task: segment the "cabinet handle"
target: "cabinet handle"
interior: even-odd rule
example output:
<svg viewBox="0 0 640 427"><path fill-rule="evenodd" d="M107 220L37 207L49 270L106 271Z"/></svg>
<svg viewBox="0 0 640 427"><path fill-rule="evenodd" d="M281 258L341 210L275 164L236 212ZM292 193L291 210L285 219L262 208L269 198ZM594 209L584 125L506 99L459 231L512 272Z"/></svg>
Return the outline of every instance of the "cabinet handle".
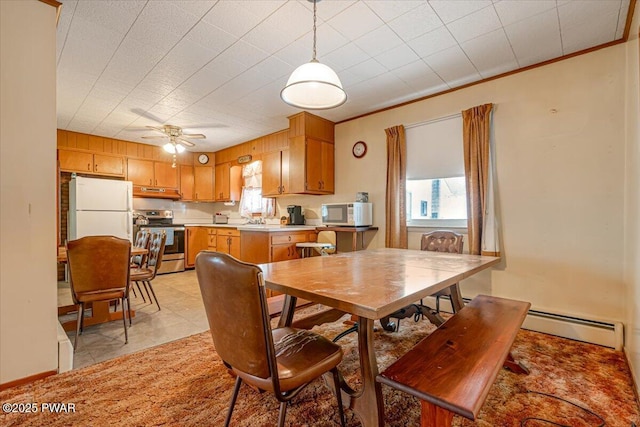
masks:
<svg viewBox="0 0 640 427"><path fill-rule="evenodd" d="M318 181L319 187L321 190L322 188L322 181Z"/></svg>
<svg viewBox="0 0 640 427"><path fill-rule="evenodd" d="M98 170L98 164L94 164L96 165L94 166L95 168L96 173Z"/></svg>
<svg viewBox="0 0 640 427"><path fill-rule="evenodd" d="M195 193L195 198L197 201L198 197L198 193Z"/></svg>
<svg viewBox="0 0 640 427"><path fill-rule="evenodd" d="M291 236L288 236L288 241L291 241Z"/></svg>
<svg viewBox="0 0 640 427"><path fill-rule="evenodd" d="M91 171L91 166L89 162L87 165L87 170L90 171Z"/></svg>
<svg viewBox="0 0 640 427"><path fill-rule="evenodd" d="M150 185L153 185L152 180L153 179L148 180L150 181Z"/></svg>

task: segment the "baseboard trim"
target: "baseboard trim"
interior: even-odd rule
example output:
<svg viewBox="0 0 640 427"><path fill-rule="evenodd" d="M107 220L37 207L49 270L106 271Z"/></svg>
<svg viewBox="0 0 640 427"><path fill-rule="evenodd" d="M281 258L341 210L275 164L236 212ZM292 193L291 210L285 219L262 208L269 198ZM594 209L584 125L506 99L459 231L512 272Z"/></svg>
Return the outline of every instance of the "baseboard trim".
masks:
<svg viewBox="0 0 640 427"><path fill-rule="evenodd" d="M23 385L28 384L47 377L57 374L57 370L51 370L53 371L48 371L26 377L11 381L6 383L0 384L0 392L10 388Z"/></svg>

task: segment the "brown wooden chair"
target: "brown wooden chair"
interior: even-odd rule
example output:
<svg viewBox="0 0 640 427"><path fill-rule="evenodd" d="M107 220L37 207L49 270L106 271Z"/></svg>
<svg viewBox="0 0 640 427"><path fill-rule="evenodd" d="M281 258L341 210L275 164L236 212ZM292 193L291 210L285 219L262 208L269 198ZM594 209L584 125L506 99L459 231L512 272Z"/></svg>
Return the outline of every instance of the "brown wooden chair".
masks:
<svg viewBox="0 0 640 427"><path fill-rule="evenodd" d="M229 425L242 381L258 389L273 392L280 405L278 425L283 427L288 402L310 382L328 372L332 373L337 397L341 425L345 426L337 366L342 359L342 350L339 346L319 335L309 331L287 327L271 329L266 295L261 269L255 265L242 262L227 254L209 251L201 251L196 258L196 272L216 352L237 377L225 423Z"/></svg>
<svg viewBox="0 0 640 427"><path fill-rule="evenodd" d="M125 310L125 302L128 298L129 270L131 247L129 240L110 236L87 236L82 238L67 242L67 257L70 287L74 304L79 305L76 332L74 340L74 352L77 347L77 337L82 332L85 304L101 301L122 300L125 343L128 343L128 339Z"/></svg>
<svg viewBox="0 0 640 427"><path fill-rule="evenodd" d="M380 320L383 329L393 332L399 330L400 320L404 318L412 317L417 321L423 317L427 317L431 323L437 326L441 325L445 321L440 315L440 297L445 296L450 298L454 313L458 312L465 305L460 292L459 284L456 283L432 295L436 298L436 310L423 304L423 299L418 303L407 306ZM438 230L432 232L423 234L421 240L421 250L428 251L455 253L462 253L463 243L463 235L452 231L444 230ZM397 319L397 323L390 321L391 317Z"/></svg>
<svg viewBox="0 0 640 427"><path fill-rule="evenodd" d="M150 236L150 232L147 230L139 230L136 234L133 246L138 248L142 248L149 249ZM131 261L130 268L141 268L146 265L148 253L141 255L134 255L131 257ZM136 282L136 286L138 289L144 302L146 302L143 292L141 290L138 282ZM131 289L137 298L136 290L132 287Z"/></svg>
<svg viewBox="0 0 640 427"><path fill-rule="evenodd" d="M421 250L426 251L430 251L452 253L462 253L463 249L463 235L449 230L438 230L432 232L423 234L421 240ZM440 297L444 296L448 296L451 301L453 312L456 313L465 306L461 294L459 284L455 284L433 295L436 297L436 311L440 313Z"/></svg>
<svg viewBox="0 0 640 427"><path fill-rule="evenodd" d="M166 241L166 231L162 231L151 233L149 240L149 252L147 258L146 266L132 268L130 272L130 281L135 283L137 287L141 281L152 304L152 295L160 311L161 309L159 303L151 282L155 279L158 269L160 269ZM130 317L130 324L131 322L131 315Z"/></svg>

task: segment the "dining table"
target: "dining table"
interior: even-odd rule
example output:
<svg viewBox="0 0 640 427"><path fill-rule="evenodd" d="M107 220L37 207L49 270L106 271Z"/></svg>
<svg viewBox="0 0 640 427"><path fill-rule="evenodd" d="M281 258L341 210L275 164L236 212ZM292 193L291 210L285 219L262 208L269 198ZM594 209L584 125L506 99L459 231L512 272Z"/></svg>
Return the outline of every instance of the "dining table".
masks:
<svg viewBox="0 0 640 427"><path fill-rule="evenodd" d="M362 385L356 390L352 388L342 379L341 384L345 405L351 408L359 418L363 426L384 426L384 405L380 383L375 382L379 371L374 348L374 322L400 309L457 283L500 262L500 257L444 253L405 249L381 248L352 252L345 252L328 256L318 256L260 265L266 288L286 294L278 327L291 326L297 299L302 298L357 316L358 328L358 348Z"/></svg>
<svg viewBox="0 0 640 427"><path fill-rule="evenodd" d="M83 319L84 326L88 326L118 320L122 320L123 312L120 310L110 311L110 301L97 301L91 303L91 315ZM78 310L78 306L74 304L63 305L58 307L58 316L61 316ZM67 258L66 247L60 246L57 253L57 263L67 263ZM131 256L140 255L148 254L148 249L134 246L131 246ZM62 323L64 331L72 331L76 330L76 319ZM131 316L135 318L135 310L131 309Z"/></svg>

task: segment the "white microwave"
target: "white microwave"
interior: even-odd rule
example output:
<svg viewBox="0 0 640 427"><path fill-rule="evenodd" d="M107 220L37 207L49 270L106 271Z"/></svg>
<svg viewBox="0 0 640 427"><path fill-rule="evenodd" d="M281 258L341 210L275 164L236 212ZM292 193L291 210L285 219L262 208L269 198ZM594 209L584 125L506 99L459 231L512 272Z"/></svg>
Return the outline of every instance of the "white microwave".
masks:
<svg viewBox="0 0 640 427"><path fill-rule="evenodd" d="M348 203L339 203L323 204L321 209L322 223L324 225L335 226L370 226L373 224L372 219L372 203L356 202L352 202Z"/></svg>

